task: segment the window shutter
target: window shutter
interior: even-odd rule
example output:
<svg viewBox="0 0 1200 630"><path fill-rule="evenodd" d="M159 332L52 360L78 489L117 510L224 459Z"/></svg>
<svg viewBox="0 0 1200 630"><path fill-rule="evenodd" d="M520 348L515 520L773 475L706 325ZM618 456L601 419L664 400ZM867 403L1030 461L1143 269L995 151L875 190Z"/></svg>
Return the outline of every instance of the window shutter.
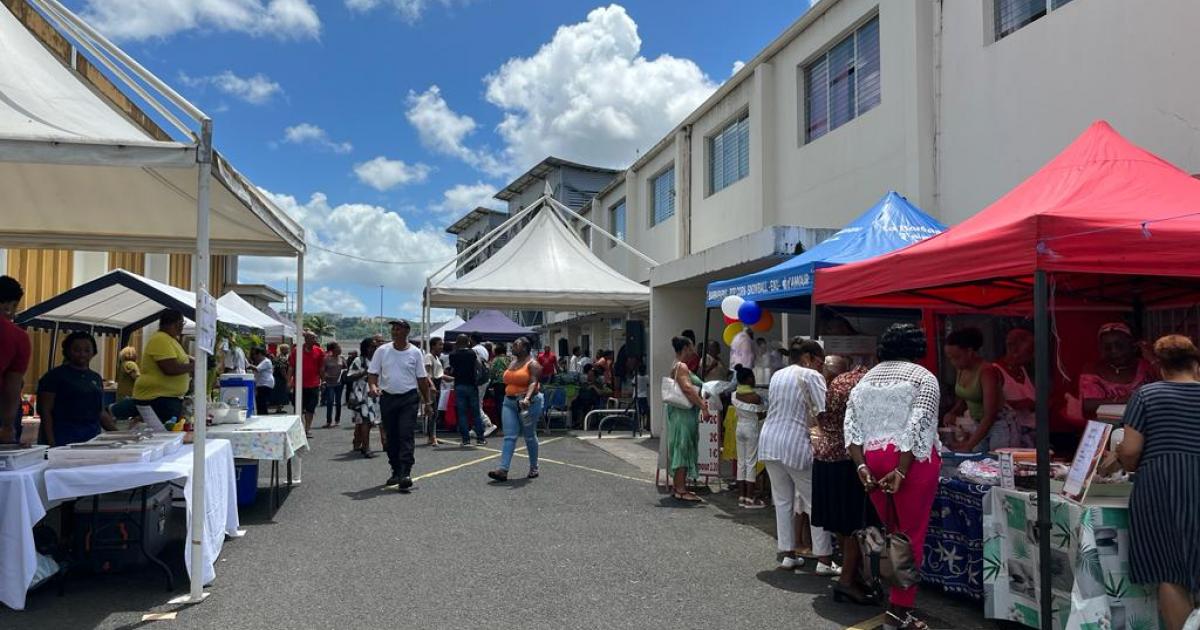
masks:
<svg viewBox="0 0 1200 630"><path fill-rule="evenodd" d="M1006 36L1046 14L1047 0L994 0L995 34L997 40Z"/></svg>
<svg viewBox="0 0 1200 630"><path fill-rule="evenodd" d="M879 20L875 18L860 29L856 35L857 50L856 55L856 72L858 84L856 115L861 115L881 102L880 73Z"/></svg>
<svg viewBox="0 0 1200 630"><path fill-rule="evenodd" d="M829 131L828 102L828 56L824 55L806 69L806 118L807 138L810 142L824 135Z"/></svg>

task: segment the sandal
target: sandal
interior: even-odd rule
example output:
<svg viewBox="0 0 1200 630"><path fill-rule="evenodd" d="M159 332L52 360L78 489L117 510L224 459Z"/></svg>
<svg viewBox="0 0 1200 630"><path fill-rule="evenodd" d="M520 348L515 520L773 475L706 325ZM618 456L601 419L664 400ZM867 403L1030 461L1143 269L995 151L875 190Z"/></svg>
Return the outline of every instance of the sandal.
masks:
<svg viewBox="0 0 1200 630"><path fill-rule="evenodd" d="M672 497L675 499L687 503L703 503L704 501L694 493L689 491L682 493L672 491Z"/></svg>
<svg viewBox="0 0 1200 630"><path fill-rule="evenodd" d="M929 630L929 626L923 621L913 616L911 611L907 611L904 618L902 619L891 611L886 611L886 616L897 623L896 624L886 623L882 625L885 630Z"/></svg>
<svg viewBox="0 0 1200 630"><path fill-rule="evenodd" d="M847 587L839 583L835 582L832 588L834 601L840 603L846 600L858 605L873 605L877 602L872 596L862 591L857 587Z"/></svg>

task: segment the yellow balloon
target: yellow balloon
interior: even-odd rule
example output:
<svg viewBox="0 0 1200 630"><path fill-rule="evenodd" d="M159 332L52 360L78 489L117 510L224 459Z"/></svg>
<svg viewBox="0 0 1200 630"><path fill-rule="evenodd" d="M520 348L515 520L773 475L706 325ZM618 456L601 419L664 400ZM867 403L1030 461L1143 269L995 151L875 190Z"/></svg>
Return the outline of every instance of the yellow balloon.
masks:
<svg viewBox="0 0 1200 630"><path fill-rule="evenodd" d="M735 336L745 328L740 322L735 322L726 326L723 332L723 339L726 345L732 345Z"/></svg>
<svg viewBox="0 0 1200 630"><path fill-rule="evenodd" d="M774 324L774 316L768 311L763 311L760 319L751 328L756 331L761 332L766 332L771 330Z"/></svg>

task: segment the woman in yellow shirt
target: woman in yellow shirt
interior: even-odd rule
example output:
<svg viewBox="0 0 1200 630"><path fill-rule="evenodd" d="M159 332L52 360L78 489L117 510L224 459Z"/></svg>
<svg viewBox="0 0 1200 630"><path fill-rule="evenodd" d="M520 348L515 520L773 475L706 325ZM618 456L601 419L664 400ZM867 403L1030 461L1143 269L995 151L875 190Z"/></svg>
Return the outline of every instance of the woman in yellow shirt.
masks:
<svg viewBox="0 0 1200 630"><path fill-rule="evenodd" d="M134 385L133 396L138 406L149 406L161 422L182 416L182 397L187 393L194 362L180 343L184 325L183 315L177 310L166 310L159 317L159 329L147 341L140 366L141 373Z"/></svg>

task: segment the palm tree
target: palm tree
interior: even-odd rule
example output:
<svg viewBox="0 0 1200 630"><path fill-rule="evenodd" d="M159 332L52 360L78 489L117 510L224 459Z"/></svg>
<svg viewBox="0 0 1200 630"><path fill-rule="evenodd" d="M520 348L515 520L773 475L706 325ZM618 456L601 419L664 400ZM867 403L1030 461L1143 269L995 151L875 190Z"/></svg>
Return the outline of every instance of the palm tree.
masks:
<svg viewBox="0 0 1200 630"><path fill-rule="evenodd" d="M327 337L332 337L336 336L336 327L329 322L323 315L315 314L309 314L304 316L304 324L305 328L315 333L319 339Z"/></svg>

